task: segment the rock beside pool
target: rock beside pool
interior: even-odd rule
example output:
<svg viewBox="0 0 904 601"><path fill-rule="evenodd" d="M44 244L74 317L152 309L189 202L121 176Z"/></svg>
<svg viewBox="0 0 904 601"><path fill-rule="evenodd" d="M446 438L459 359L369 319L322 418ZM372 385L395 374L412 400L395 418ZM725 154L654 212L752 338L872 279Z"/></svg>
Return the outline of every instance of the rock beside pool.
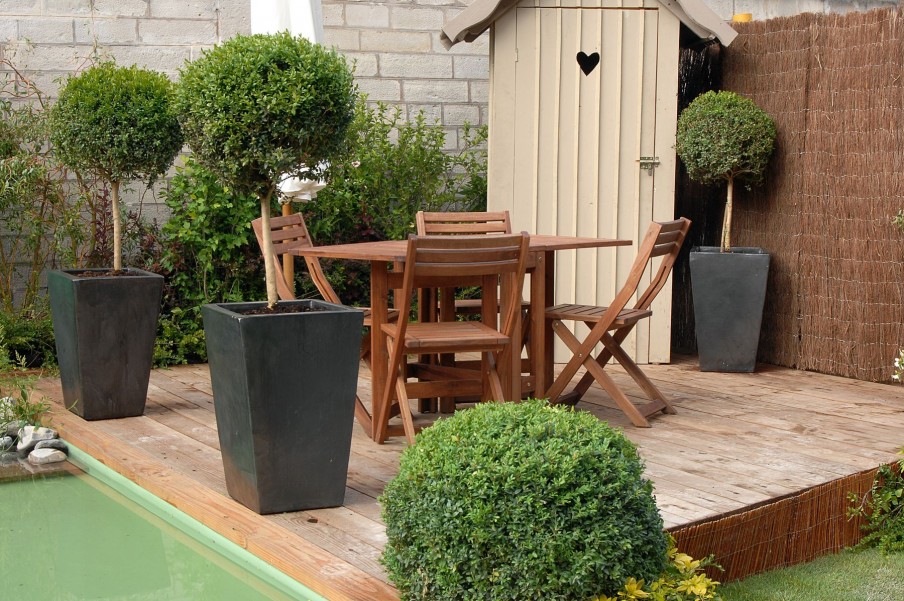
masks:
<svg viewBox="0 0 904 601"><path fill-rule="evenodd" d="M15 439L11 436L8 435L0 437L0 452L8 451L14 447Z"/></svg>
<svg viewBox="0 0 904 601"><path fill-rule="evenodd" d="M58 449L50 448L34 449L28 456L28 462L34 465L41 465L65 461L67 457L66 453Z"/></svg>
<svg viewBox="0 0 904 601"><path fill-rule="evenodd" d="M38 442L58 438L58 433L54 430L50 428L27 425L20 430L18 435L19 441L17 445L17 451L22 454L30 452Z"/></svg>
<svg viewBox="0 0 904 601"><path fill-rule="evenodd" d="M17 420L6 423L3 429L0 429L0 435L4 434L7 436L17 437L19 432L23 427L27 425L27 422L20 420Z"/></svg>
<svg viewBox="0 0 904 601"><path fill-rule="evenodd" d="M38 441L35 446L35 450L43 449L45 448L56 449L68 454L68 446L65 442L58 438L53 439Z"/></svg>

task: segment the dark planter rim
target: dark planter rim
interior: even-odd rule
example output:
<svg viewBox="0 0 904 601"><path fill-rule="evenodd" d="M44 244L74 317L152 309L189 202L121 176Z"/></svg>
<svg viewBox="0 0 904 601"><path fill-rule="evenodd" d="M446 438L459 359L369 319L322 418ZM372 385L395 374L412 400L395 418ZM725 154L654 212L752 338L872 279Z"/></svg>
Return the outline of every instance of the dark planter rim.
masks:
<svg viewBox="0 0 904 601"><path fill-rule="evenodd" d="M758 247L751 247L733 246L728 253L722 253L720 246L696 246L691 248L691 253L699 253L738 254L769 254L768 250Z"/></svg>
<svg viewBox="0 0 904 601"><path fill-rule="evenodd" d="M88 277L80 277L78 274L86 272L108 272L114 269L111 267L105 267L101 268L77 268L55 269L50 271L58 273L71 280L90 280L113 279L122 276L105 276L86 278ZM140 276L163 277L162 275L142 269L130 267L125 267L121 270L131 273L139 274Z"/></svg>

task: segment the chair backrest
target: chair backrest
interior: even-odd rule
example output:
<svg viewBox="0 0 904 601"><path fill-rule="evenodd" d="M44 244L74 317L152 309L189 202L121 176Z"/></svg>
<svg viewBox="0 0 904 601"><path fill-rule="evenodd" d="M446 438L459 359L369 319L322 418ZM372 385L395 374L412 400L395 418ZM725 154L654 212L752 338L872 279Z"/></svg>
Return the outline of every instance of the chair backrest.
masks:
<svg viewBox="0 0 904 601"><path fill-rule="evenodd" d="M528 251L529 237L525 231L519 234L452 236L409 236L404 272L401 314L405 315L410 308L412 291L417 288L434 288L468 286L483 286L483 312L487 315L497 315L497 303L501 303L506 309L502 316L499 330L507 335L512 335L520 307L520 294L523 282ZM501 283L507 284L502 287L505 297L501 298L495 293L495 288ZM486 294L490 289L494 290L493 294Z"/></svg>
<svg viewBox="0 0 904 601"><path fill-rule="evenodd" d="M512 234L510 218L508 211L488 212L429 212L419 211L416 216L417 235L467 235L490 234Z"/></svg>
<svg viewBox="0 0 904 601"><path fill-rule="evenodd" d="M301 212L286 216L270 217L270 226L278 293L281 300L294 300L295 296L286 280L278 255L284 254L293 249L310 247L314 246ZM318 258L314 257L304 257L311 278L324 300L338 304L342 304L338 296L325 276ZM262 218L252 220L251 224L262 252L264 247Z"/></svg>
<svg viewBox="0 0 904 601"><path fill-rule="evenodd" d="M652 222L639 246L636 257L626 281L609 307L608 311L601 317L600 321L613 318L624 308L637 291L643 274L654 258L663 257L658 269L645 289L638 297L633 309L647 310L667 281L678 254L685 240L691 224L690 220L683 217L673 221L663 222Z"/></svg>

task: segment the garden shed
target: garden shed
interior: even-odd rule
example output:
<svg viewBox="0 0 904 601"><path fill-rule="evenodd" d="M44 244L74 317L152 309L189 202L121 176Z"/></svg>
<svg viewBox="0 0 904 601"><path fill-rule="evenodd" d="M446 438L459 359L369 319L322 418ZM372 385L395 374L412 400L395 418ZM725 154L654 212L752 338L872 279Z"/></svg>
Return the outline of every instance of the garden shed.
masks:
<svg viewBox="0 0 904 601"><path fill-rule="evenodd" d="M458 43L473 41L489 28L490 56L488 203L490 210L509 210L515 232L638 239L651 221L674 218L675 141L681 25L696 38L730 44L737 34L700 0L477 0L443 26L441 40L449 48ZM556 266L556 301L607 305L627 275L637 245L616 252L610 249L559 254ZM636 332L633 349L636 361L646 363L668 362L670 355L670 295L667 289L657 298L651 323Z"/></svg>

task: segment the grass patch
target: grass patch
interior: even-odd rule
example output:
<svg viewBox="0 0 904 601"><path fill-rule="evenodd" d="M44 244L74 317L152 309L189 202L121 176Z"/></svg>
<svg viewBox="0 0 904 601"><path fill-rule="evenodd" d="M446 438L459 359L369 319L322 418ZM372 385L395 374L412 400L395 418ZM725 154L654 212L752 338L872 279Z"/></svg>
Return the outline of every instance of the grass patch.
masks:
<svg viewBox="0 0 904 601"><path fill-rule="evenodd" d="M721 589L725 601L893 601L901 599L904 594L904 554L883 555L875 548L861 551L847 551L817 559L812 562L753 576L744 580L724 585Z"/></svg>

